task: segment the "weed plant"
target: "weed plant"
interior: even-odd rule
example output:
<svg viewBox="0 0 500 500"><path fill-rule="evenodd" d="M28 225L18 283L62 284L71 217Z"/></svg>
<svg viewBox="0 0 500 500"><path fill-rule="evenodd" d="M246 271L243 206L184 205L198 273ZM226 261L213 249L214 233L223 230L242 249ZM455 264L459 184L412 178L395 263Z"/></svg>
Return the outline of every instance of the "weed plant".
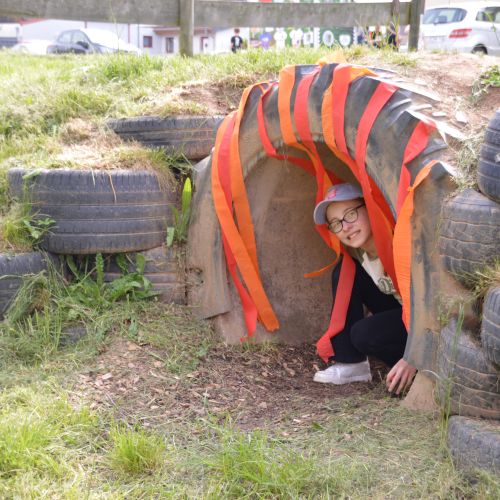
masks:
<svg viewBox="0 0 500 500"><path fill-rule="evenodd" d="M22 251L38 247L44 238L49 232L55 221L49 217L34 211L30 198L29 184L32 179L39 175L38 169L27 173L23 178L23 183L20 193L15 193L13 201L10 205L9 211L2 217L1 222L2 235L3 239L11 248Z"/></svg>
<svg viewBox="0 0 500 500"><path fill-rule="evenodd" d="M166 449L164 441L159 436L147 432L141 428L129 428L114 427L109 434L112 442L112 447L109 453L109 458L111 466L116 472L124 474L143 474L153 472L161 466L163 461Z"/></svg>
<svg viewBox="0 0 500 500"><path fill-rule="evenodd" d="M39 246L45 236L48 234L55 223L55 221L49 217L45 217L39 214L33 214L31 210L31 204L15 202L10 207L9 211L2 219L2 235L3 239L10 247L20 251L26 251Z"/></svg>
<svg viewBox="0 0 500 500"><path fill-rule="evenodd" d="M72 258L68 256L68 264L76 279L68 283L52 265L49 271L26 277L22 286L6 314L6 319L0 326L0 358L13 358L28 364L44 362L57 351L67 328L72 325L82 325L95 339L102 339L112 327L115 320L113 305L119 301L132 302L156 297L151 284L144 276L144 257L139 254L136 261L136 271L129 272L124 258L117 258L123 275L110 283L105 281L103 256L98 253L95 258L95 266L79 269Z"/></svg>
<svg viewBox="0 0 500 500"><path fill-rule="evenodd" d="M477 80L473 83L471 93L471 100L472 104L477 104L478 101L487 93L490 88L496 88L500 87L500 65L492 65L483 72Z"/></svg>
<svg viewBox="0 0 500 500"><path fill-rule="evenodd" d="M167 227L167 236L166 243L169 248L175 242L181 245L187 241L187 235L191 211L192 189L191 179L187 177L184 182L181 199L181 208L180 212L176 207L172 207L172 211L174 222L174 227Z"/></svg>

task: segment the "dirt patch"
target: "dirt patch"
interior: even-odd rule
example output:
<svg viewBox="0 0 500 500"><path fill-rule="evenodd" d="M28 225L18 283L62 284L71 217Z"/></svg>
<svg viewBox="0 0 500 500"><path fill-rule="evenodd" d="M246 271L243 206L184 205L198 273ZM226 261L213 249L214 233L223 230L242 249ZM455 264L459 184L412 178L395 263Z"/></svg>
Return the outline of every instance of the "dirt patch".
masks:
<svg viewBox="0 0 500 500"><path fill-rule="evenodd" d="M472 100L474 86L483 72L492 65L498 65L498 59L490 56L482 57L471 54L452 55L448 54L427 54L419 56L417 67L408 69L407 77L419 82L425 87L439 95L441 102L434 105L434 113L444 113L445 117L437 117L441 119L447 119L455 126L466 132L476 130L484 126L490 119L500 100L500 88L492 88L477 101Z"/></svg>
<svg viewBox="0 0 500 500"><path fill-rule="evenodd" d="M385 397L379 385L388 370L374 359L372 363L373 383L360 383L337 386L312 382L312 376L319 366L313 345L293 346L274 345L260 349L237 346L217 345L195 371L181 375L169 373L164 368L165 353L148 345L143 345L117 338L99 358L95 367L77 375L75 390L79 396L90 402L91 407L111 410L121 419L130 422L139 422L145 426L160 427L196 417L214 416L219 419L230 418L238 426L245 429L286 427L286 432L293 432L314 422L319 423L341 407L346 397L371 393L376 398Z"/></svg>

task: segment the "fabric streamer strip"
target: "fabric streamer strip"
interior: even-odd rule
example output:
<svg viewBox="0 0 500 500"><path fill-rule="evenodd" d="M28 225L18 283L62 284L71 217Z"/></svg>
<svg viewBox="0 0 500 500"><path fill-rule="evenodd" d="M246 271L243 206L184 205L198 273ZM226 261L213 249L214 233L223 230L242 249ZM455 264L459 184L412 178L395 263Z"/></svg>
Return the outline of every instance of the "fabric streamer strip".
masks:
<svg viewBox="0 0 500 500"><path fill-rule="evenodd" d="M229 115L227 119L222 123L219 129L222 139L221 141L217 141L213 157L213 189L216 188L214 198L214 202L217 210L216 194L218 197L219 207L221 200L221 191L223 192L227 207L231 209L232 202L230 188L229 169L219 169L219 161L222 163L227 162L229 158L229 140L234 127L235 116ZM245 325L249 336L251 336L255 330L257 321L257 310L253 301L239 278L236 269L237 263L221 224L222 239L224 250L229 271L239 294L244 314ZM217 186L218 183L221 189Z"/></svg>
<svg viewBox="0 0 500 500"><path fill-rule="evenodd" d="M411 220L414 210L414 194L416 189L430 173L433 166L439 162L434 160L426 165L418 174L412 186L408 188L407 194L401 207L394 235L394 248L398 249L394 253L395 268L400 286L400 292L403 304L403 320L408 331L409 331L411 318L411 270L412 248L412 235Z"/></svg>
<svg viewBox="0 0 500 500"><path fill-rule="evenodd" d="M237 227L234 221L232 211L222 187L219 172L230 171L228 148L227 144L230 139L234 129L230 128L217 133L216 150L213 158L212 175L212 189L214 204L221 228L223 234L233 255L240 273L256 308L260 319L268 331L273 331L279 328L279 323L265 292L258 273L255 267ZM246 324L254 327L248 330L249 335L253 334L255 327L252 322L246 320ZM230 123L234 123L236 119L235 113L229 119ZM244 310L245 315L251 315L251 310ZM224 147L220 144L224 142Z"/></svg>

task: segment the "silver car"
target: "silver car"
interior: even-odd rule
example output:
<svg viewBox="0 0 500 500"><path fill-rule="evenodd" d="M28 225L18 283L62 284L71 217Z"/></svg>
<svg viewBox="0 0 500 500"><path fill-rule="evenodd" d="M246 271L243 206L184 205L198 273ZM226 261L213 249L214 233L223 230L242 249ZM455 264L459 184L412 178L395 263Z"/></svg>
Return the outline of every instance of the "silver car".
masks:
<svg viewBox="0 0 500 500"><path fill-rule="evenodd" d="M485 1L477 0L472 3L460 3L438 6L425 10L421 27L422 45L425 50L439 50L500 55L500 1Z"/></svg>

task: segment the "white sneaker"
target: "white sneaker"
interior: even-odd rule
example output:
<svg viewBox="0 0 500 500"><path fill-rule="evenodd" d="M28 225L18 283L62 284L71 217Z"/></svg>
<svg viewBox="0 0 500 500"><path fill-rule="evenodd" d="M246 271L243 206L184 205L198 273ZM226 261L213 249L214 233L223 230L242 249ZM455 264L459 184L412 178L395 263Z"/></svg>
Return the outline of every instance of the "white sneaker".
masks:
<svg viewBox="0 0 500 500"><path fill-rule="evenodd" d="M315 382L326 383L331 383L336 385L340 385L355 382L368 382L372 380L369 363L367 359L365 361L357 363L336 363L324 370L316 372L313 379Z"/></svg>

